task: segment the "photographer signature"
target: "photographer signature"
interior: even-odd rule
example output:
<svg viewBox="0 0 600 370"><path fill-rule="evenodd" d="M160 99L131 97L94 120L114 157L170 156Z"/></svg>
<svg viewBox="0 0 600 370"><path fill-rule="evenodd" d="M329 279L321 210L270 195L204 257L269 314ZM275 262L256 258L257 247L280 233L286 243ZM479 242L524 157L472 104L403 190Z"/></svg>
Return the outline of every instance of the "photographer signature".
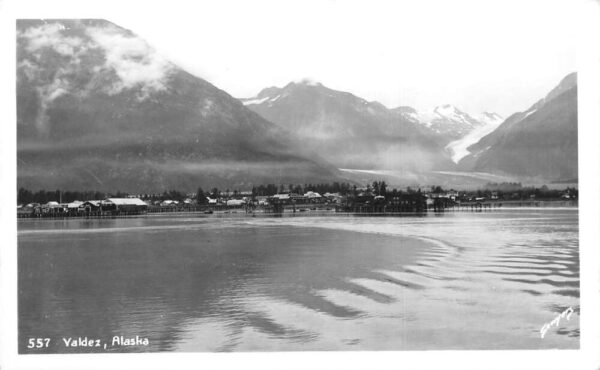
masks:
<svg viewBox="0 0 600 370"><path fill-rule="evenodd" d="M559 323L562 318L566 318L566 320L569 320L571 315L574 311L572 307L569 307L561 313L555 318L551 321L543 325L540 331L541 338L543 339L548 330L552 327L552 325L558 327Z"/></svg>

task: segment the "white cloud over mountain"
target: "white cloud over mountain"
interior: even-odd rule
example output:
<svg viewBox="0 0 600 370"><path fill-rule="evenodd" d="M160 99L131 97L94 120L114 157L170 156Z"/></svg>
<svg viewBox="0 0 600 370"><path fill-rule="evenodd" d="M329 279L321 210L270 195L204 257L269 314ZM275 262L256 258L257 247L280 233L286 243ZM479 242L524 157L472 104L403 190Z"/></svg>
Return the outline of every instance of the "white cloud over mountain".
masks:
<svg viewBox="0 0 600 370"><path fill-rule="evenodd" d="M41 62L42 54L50 49L66 59L59 64L53 77L53 81L46 85L46 91L40 91L42 99L48 102L53 100L66 92L70 92L76 87L64 77L75 72L80 68L89 68L89 65L82 66L81 56L86 54L93 49L100 51L103 58L103 62L97 61L92 70L97 74L114 72L116 78L110 86L103 86L104 92L111 95L119 93L125 89L140 88L139 99L143 100L153 92L164 90L169 76L175 67L159 54L143 40L137 37L109 24L90 27L86 27L84 34L69 34L69 27L59 22L52 22L40 26L28 28L25 32L20 32L18 36L25 40L25 48L33 58L26 59L19 64L28 78L37 78L36 74L37 64ZM96 84L88 84L88 88L93 88ZM84 94L90 91L76 91Z"/></svg>
<svg viewBox="0 0 600 370"><path fill-rule="evenodd" d="M173 67L166 59L161 56L143 40L135 36L126 35L119 29L110 25L102 27L89 27L86 31L96 46L101 48L104 52L106 61L103 67L114 70L120 81L113 85L111 93L117 93L125 89L130 89L140 85L145 96L154 91L160 91L166 89L166 80Z"/></svg>
<svg viewBox="0 0 600 370"><path fill-rule="evenodd" d="M75 48L81 47L84 42L85 41L78 37L70 37L63 35L61 31L66 30L65 26L59 23L48 23L38 27L33 27L18 35L28 40L26 49L31 52L35 52L41 49L50 47L60 54L66 56L73 56L75 53Z"/></svg>

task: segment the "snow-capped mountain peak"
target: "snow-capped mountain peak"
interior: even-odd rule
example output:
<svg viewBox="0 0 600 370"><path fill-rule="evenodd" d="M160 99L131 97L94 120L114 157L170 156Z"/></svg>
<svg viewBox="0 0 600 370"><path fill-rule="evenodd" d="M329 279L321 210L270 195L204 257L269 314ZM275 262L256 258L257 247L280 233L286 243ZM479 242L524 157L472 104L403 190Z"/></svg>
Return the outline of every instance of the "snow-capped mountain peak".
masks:
<svg viewBox="0 0 600 370"><path fill-rule="evenodd" d="M244 105L248 106L265 104L267 105L271 105L279 99L294 93L296 91L321 91L328 90L320 82L307 78L300 79L290 82L282 88L274 86L261 90L257 96L249 98L245 98L239 99Z"/></svg>
<svg viewBox="0 0 600 370"><path fill-rule="evenodd" d="M443 116L448 116L459 115L463 113L454 106L449 104L443 104L445 105L441 105L434 108L433 112L438 115Z"/></svg>
<svg viewBox="0 0 600 370"><path fill-rule="evenodd" d="M468 114L462 111L456 107L449 104L445 104L434 108L433 113L437 116L433 119L443 119L455 122L461 122L472 126L476 126L481 123L475 119Z"/></svg>
<svg viewBox="0 0 600 370"><path fill-rule="evenodd" d="M284 88L272 87L263 89L257 96L249 98L244 98L239 100L246 106L259 105L265 103L270 104L287 95L286 89L289 85Z"/></svg>
<svg viewBox="0 0 600 370"><path fill-rule="evenodd" d="M309 78L302 78L302 79L294 81L292 82L299 85L312 86L321 86L323 85L319 82Z"/></svg>
<svg viewBox="0 0 600 370"><path fill-rule="evenodd" d="M428 111L417 111L409 107L397 107L394 111L411 121L422 125L439 134L447 136L450 140L460 138L477 127L481 126L485 123L478 119L474 118L469 114L450 104L445 104L436 107Z"/></svg>
<svg viewBox="0 0 600 370"><path fill-rule="evenodd" d="M486 124L490 124L499 125L504 119L503 117L498 114L494 112L483 112L478 116L476 117L478 120Z"/></svg>

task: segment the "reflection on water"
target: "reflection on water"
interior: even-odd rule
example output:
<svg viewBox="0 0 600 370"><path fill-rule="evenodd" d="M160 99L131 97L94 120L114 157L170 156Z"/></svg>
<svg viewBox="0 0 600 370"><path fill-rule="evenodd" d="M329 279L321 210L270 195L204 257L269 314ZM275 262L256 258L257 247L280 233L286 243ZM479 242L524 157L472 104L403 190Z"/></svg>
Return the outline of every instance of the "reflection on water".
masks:
<svg viewBox="0 0 600 370"><path fill-rule="evenodd" d="M577 215L576 209L508 211L485 213L448 213L440 217L257 217L221 218L209 217L141 218L104 220L28 221L19 223L19 348L22 353L45 352L26 348L29 337L49 337L53 339L48 352L77 352L106 351L102 348L68 348L61 344L63 337L99 338L107 342L115 335L148 337L148 347L107 347L107 351L256 351L281 350L511 349L579 348L579 273ZM576 313L540 338L540 328L570 306Z"/></svg>

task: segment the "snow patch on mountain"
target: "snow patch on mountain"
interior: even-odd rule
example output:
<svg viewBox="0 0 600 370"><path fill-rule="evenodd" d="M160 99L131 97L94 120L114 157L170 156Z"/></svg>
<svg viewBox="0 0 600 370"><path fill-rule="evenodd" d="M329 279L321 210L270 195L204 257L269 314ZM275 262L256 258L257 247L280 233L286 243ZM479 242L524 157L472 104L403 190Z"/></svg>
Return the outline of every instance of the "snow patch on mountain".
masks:
<svg viewBox="0 0 600 370"><path fill-rule="evenodd" d="M452 120L466 122L466 113L460 111L455 107L451 105L442 105L444 106L439 106L434 109L434 113L441 118L447 118Z"/></svg>
<svg viewBox="0 0 600 370"><path fill-rule="evenodd" d="M261 104L262 103L270 99L270 98L268 95L267 97L261 98L251 98L246 100L242 100L243 105Z"/></svg>
<svg viewBox="0 0 600 370"><path fill-rule="evenodd" d="M282 98L282 94L279 94L273 97L269 95L262 97L258 97L245 99L241 99L242 103L246 106L251 105L258 105L263 103L267 103L270 105L279 99Z"/></svg>
<svg viewBox="0 0 600 370"><path fill-rule="evenodd" d="M537 109L534 109L530 111L526 113L526 115L522 118L524 119L526 118L537 111Z"/></svg>
<svg viewBox="0 0 600 370"><path fill-rule="evenodd" d="M493 112L484 112L482 113L476 117L476 119L486 124L493 124L498 125L504 121L504 118L498 114Z"/></svg>
<svg viewBox="0 0 600 370"><path fill-rule="evenodd" d="M309 78L304 78L297 80L293 81L293 83L309 86L321 86L321 84L319 82Z"/></svg>

